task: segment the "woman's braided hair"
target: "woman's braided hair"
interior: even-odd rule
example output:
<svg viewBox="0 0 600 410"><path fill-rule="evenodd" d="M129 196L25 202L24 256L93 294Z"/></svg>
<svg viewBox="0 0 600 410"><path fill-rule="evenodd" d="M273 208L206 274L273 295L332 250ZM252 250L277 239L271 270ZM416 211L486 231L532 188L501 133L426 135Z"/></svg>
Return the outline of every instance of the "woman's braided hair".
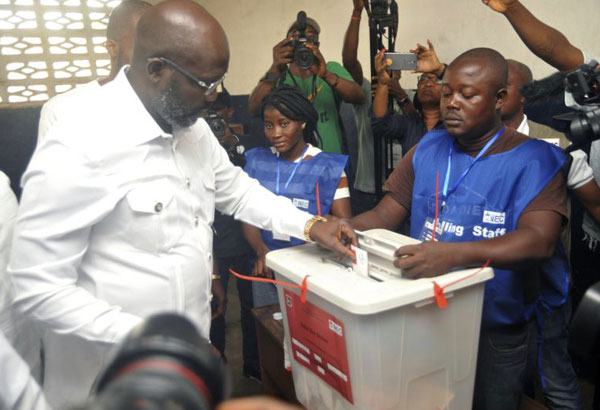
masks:
<svg viewBox="0 0 600 410"><path fill-rule="evenodd" d="M299 121L307 124L303 130L303 140L317 147L320 139L317 129L318 114L312 104L302 93L298 88L285 85L283 85L272 90L263 100L261 108L261 117L264 122L264 112L267 107L271 107L278 110L284 116L294 121Z"/></svg>

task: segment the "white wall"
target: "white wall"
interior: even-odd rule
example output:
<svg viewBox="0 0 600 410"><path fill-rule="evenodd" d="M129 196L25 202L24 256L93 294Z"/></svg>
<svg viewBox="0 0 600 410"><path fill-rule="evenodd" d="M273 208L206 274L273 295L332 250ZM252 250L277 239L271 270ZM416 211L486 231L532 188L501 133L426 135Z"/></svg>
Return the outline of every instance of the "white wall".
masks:
<svg viewBox="0 0 600 410"><path fill-rule="evenodd" d="M272 47L285 36L288 27L294 21L298 10L304 10L321 25L321 50L326 59L340 62L343 37L349 21L352 9L352 0L195 0L207 8L223 25L229 37L231 53L230 73L226 84L232 94L248 94L272 62ZM396 46L396 51L406 51L418 42L425 42L427 38L431 39L442 61L448 62L465 50L480 46L495 48L506 57L519 60L529 65L538 79L555 71L536 57L524 46L504 16L494 12L478 0L397 0L399 7L399 30ZM564 33L574 45L600 57L600 0L522 0L523 4L543 21ZM360 37L359 58L368 74L369 66L368 22L363 11ZM402 81L405 87L415 87L416 75L405 74Z"/></svg>

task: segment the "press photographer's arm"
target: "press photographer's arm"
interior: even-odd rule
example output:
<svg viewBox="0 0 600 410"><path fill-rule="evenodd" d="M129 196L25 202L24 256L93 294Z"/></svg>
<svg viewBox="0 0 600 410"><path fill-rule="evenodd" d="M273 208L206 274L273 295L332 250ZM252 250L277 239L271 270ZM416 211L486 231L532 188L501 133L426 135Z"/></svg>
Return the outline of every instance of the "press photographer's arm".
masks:
<svg viewBox="0 0 600 410"><path fill-rule="evenodd" d="M582 51L578 48L572 45L566 37L560 32L537 19L519 0L482 0L482 2L495 11L504 14L526 46L536 55L547 63L560 70L572 70L584 63L584 57Z"/></svg>

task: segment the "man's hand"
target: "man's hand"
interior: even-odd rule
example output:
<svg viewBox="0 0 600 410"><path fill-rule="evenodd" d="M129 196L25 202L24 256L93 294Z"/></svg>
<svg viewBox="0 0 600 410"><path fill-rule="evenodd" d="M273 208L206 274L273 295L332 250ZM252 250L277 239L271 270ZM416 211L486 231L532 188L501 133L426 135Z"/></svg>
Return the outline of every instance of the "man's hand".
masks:
<svg viewBox="0 0 600 410"><path fill-rule="evenodd" d="M309 237L321 245L336 252L341 256L346 257L353 257L353 255L349 248L350 243L358 247L357 237L346 219L338 219L334 221L317 222L312 226L309 232Z"/></svg>
<svg viewBox="0 0 600 410"><path fill-rule="evenodd" d="M317 45L305 41L304 45L312 52L314 57L313 61L313 65L310 67L310 71L317 76L324 78L327 73L327 69L325 60L319 49Z"/></svg>
<svg viewBox="0 0 600 410"><path fill-rule="evenodd" d="M385 49L381 49L375 56L374 60L376 73L377 73L377 84L379 85L386 86L390 84L391 78L385 66L384 61L384 57Z"/></svg>
<svg viewBox="0 0 600 410"><path fill-rule="evenodd" d="M271 398L263 397L256 397L252 398L248 398L229 400L225 401L217 407L217 410L300 410L300 408Z"/></svg>
<svg viewBox="0 0 600 410"><path fill-rule="evenodd" d="M432 242L428 241L415 245L406 245L396 250L395 254L396 258L394 264L397 268L402 269L403 273L407 276L415 278L439 276L446 273L451 269L458 266L456 248L455 243L441 242Z"/></svg>
<svg viewBox="0 0 600 410"><path fill-rule="evenodd" d="M294 38L286 38L273 47L273 63L270 69L277 73L281 73L286 69L287 65L293 62L293 48L291 44Z"/></svg>
<svg viewBox="0 0 600 410"><path fill-rule="evenodd" d="M217 301L217 305L216 310L212 312L212 319L225 314L226 310L227 299L222 283L220 279L212 279L211 291L213 296Z"/></svg>
<svg viewBox="0 0 600 410"><path fill-rule="evenodd" d="M414 72L429 73L434 73L439 76L442 72L444 68L443 64L441 64L438 57L433 45L429 39L427 41L429 47L426 47L417 42L417 48L410 50L410 52L417 54L417 68Z"/></svg>
<svg viewBox="0 0 600 410"><path fill-rule="evenodd" d="M401 74L401 70L392 70L391 80L389 84L390 88L389 89L390 94L396 98L401 98L405 96L406 96L406 94L400 84Z"/></svg>
<svg viewBox="0 0 600 410"><path fill-rule="evenodd" d="M253 268L252 275L254 276L263 277L271 279L274 277L273 273L271 269L267 267L266 262L266 255L268 251L259 253L257 254L257 258Z"/></svg>
<svg viewBox="0 0 600 410"><path fill-rule="evenodd" d="M361 12L364 8L365 5L364 0L353 0L354 10Z"/></svg>
<svg viewBox="0 0 600 410"><path fill-rule="evenodd" d="M493 10L500 13L505 13L516 4L518 3L518 0L482 0L482 2Z"/></svg>

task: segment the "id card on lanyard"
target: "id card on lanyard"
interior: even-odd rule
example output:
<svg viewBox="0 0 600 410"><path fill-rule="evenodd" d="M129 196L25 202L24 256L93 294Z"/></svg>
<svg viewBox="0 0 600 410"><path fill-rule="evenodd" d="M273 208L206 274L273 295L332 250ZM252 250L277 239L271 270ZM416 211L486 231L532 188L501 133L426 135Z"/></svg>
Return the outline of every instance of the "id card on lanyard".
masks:
<svg viewBox="0 0 600 410"><path fill-rule="evenodd" d="M454 149L455 142L451 142L448 156L447 167L441 198L441 205L440 216L435 227L436 234L435 239L436 241L440 239L443 233L444 220L443 219L443 212L447 198L455 192L473 167L485 154L502 134L506 128L503 126L486 144L474 159L458 178L451 188L449 188L449 182L452 165L452 158L455 148ZM425 219L423 227L419 236L419 240L426 241L430 241L433 236L434 223L434 219L430 217ZM436 208L438 205L436 202Z"/></svg>
<svg viewBox="0 0 600 410"><path fill-rule="evenodd" d="M289 185L297 171L303 160L308 149L309 145L307 144L299 160L295 165L282 190L280 190L280 179L281 173L280 166L282 159L278 158L277 164L276 187L275 185L276 195L284 195ZM290 236L273 231L273 238L277 240L284 241L290 241Z"/></svg>

